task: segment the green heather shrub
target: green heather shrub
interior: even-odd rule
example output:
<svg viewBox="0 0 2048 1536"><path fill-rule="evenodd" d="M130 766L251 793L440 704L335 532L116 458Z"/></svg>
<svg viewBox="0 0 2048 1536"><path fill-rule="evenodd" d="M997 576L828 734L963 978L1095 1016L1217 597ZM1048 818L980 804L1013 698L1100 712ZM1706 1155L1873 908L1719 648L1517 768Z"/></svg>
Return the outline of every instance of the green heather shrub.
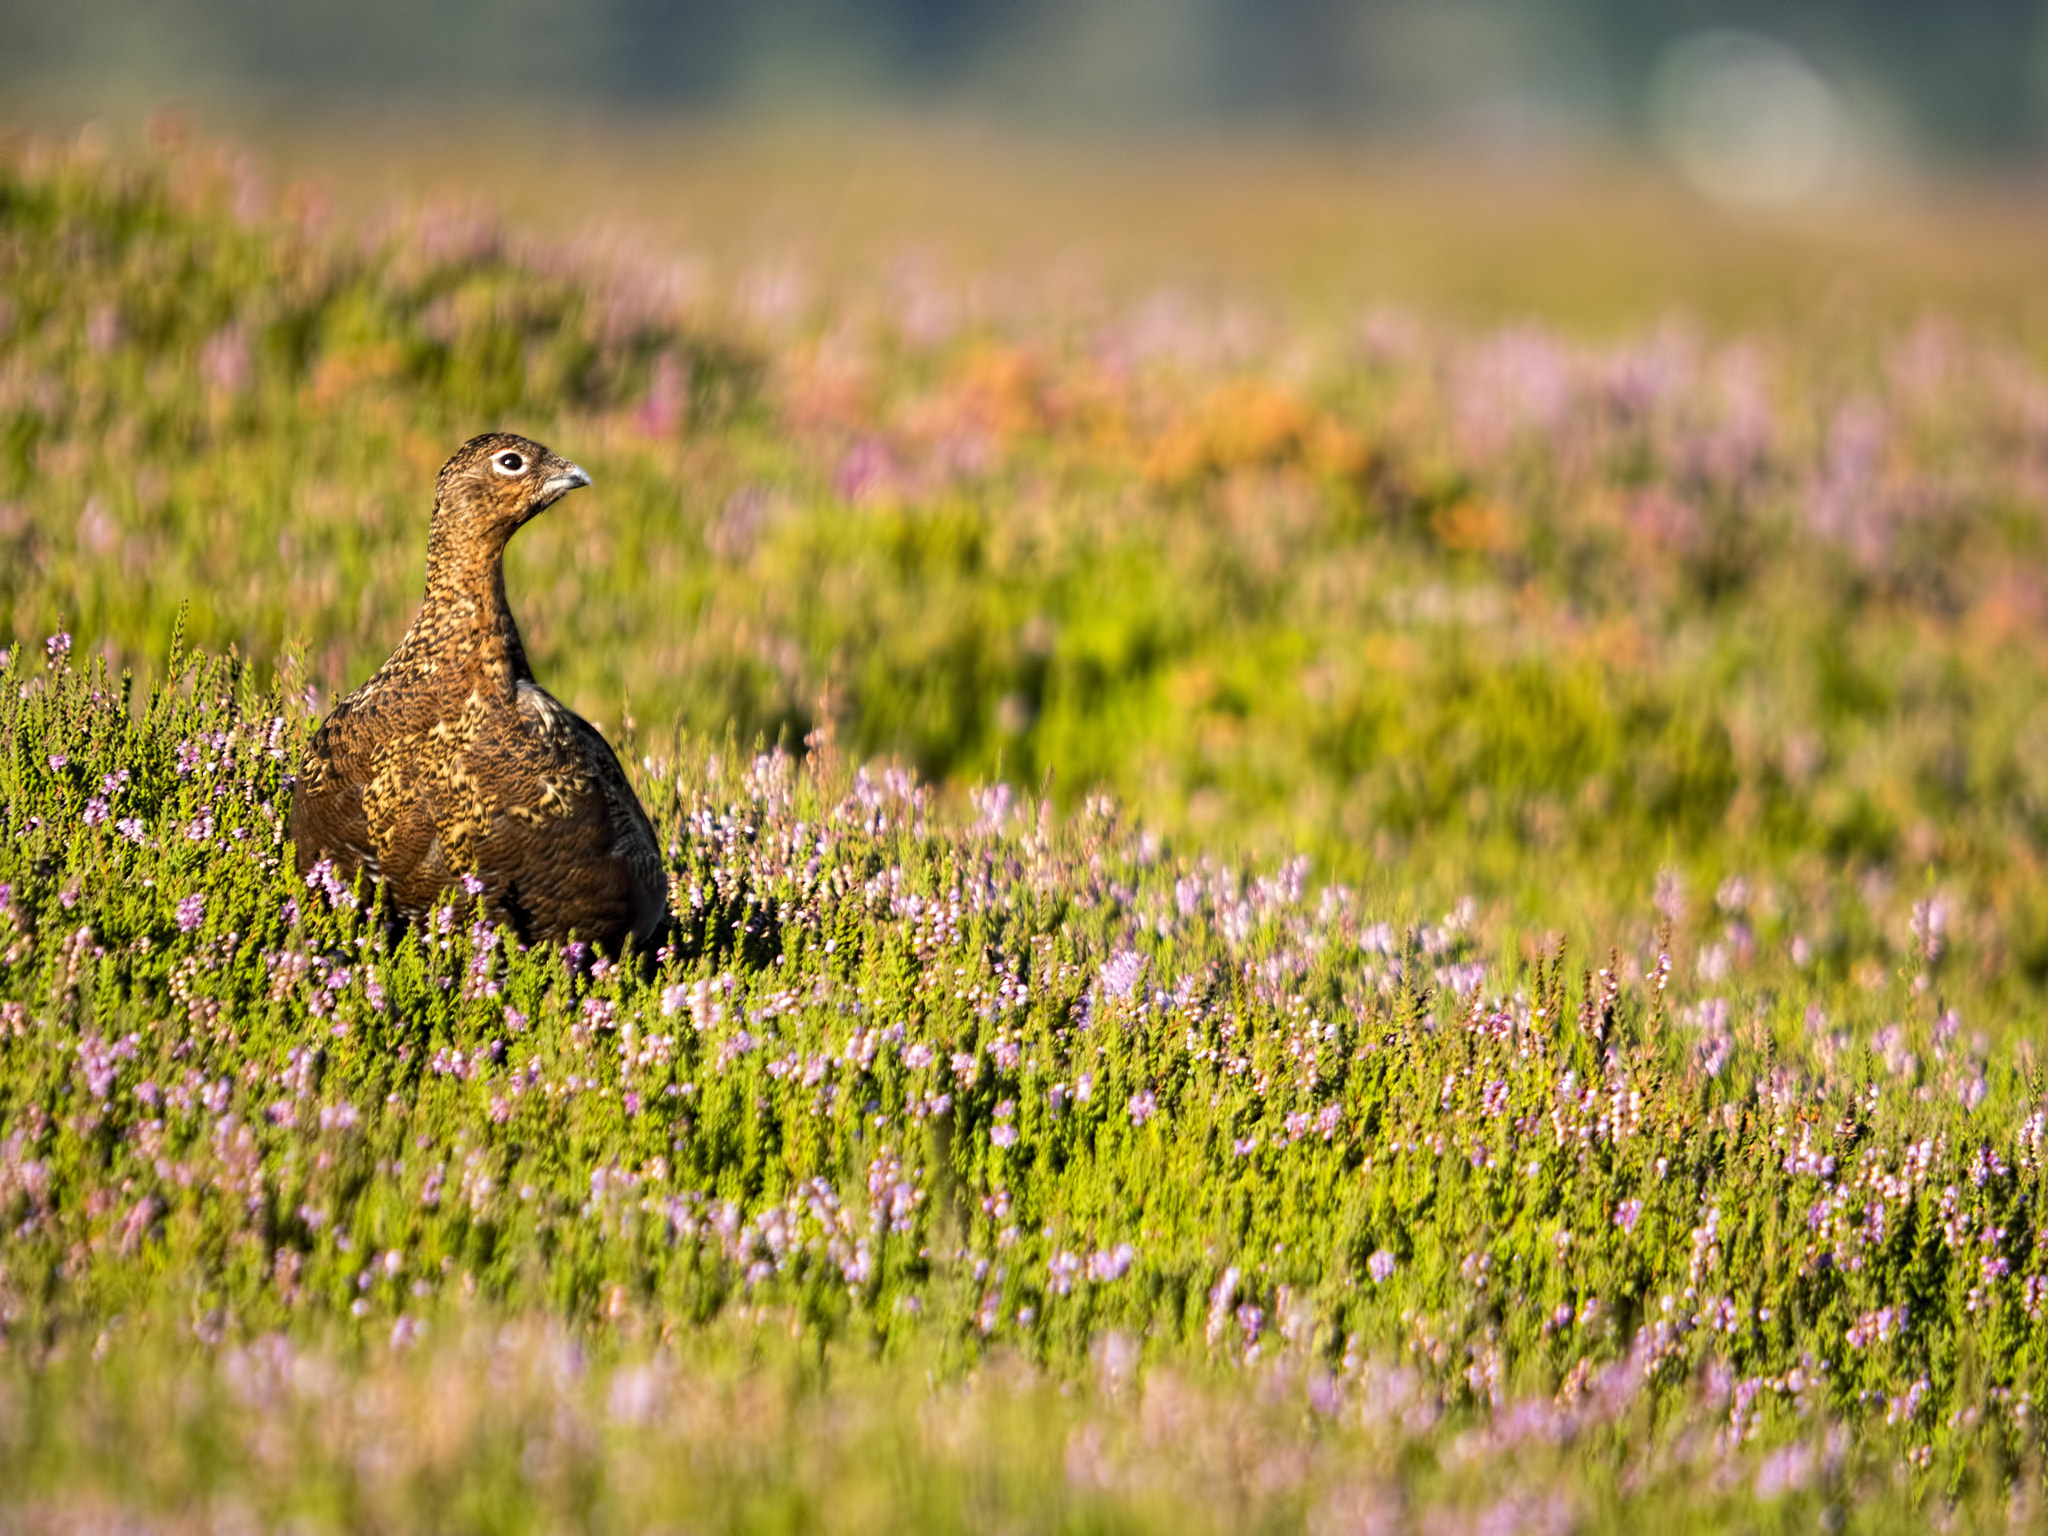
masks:
<svg viewBox="0 0 2048 1536"><path fill-rule="evenodd" d="M454 907L394 939L359 890L293 875L282 832L288 772L309 723L293 691L259 690L240 666L174 654L171 679L149 694L66 658L61 636L0 669L5 964L0 1043L0 1221L5 1221L0 1481L58 1503L78 1487L151 1505L231 1494L270 1512L439 1524L481 1499L511 1524L678 1508L633 1425L652 1414L686 1445L713 1434L672 1396L763 1391L793 1445L707 1450L730 1519L825 1523L847 1438L917 1439L906 1381L958 1382L976 1411L1033 1421L1022 1457L1065 1459L1062 1487L1003 1481L970 1497L994 1448L950 1442L939 1486L868 1496L944 1523L976 1524L976 1496L1046 1522L1095 1505L1142 1522L1154 1493L1180 1509L1219 1467L1158 1490L1183 1455L1147 1416L1168 1411L1262 1440L1246 1513L1284 1525L1320 1500L1535 1500L1565 1525L1620 1498L1776 1486L1799 1507L1952 1494L1990 1511L2037 1466L2048 1256L2037 1222L2045 1126L2030 1058L1971 1038L1940 1005L1946 938L1932 908L1891 1025L1773 965L1731 995L1674 977L1671 936L1642 969L1487 961L1468 913L1399 924L1296 863L1265 871L1173 855L1099 799L1068 820L997 785L950 821L906 772L695 748L636 774L673 859L678 945L641 965L515 945ZM435 1422L434 1392L493 1395L516 1368L512 1401L463 1407L441 1451L339 1448L406 1432L364 1410ZM537 1478L519 1428L559 1411L598 1426L532 1454L574 1463ZM800 1427L845 1360L865 1429ZM1473 1484L1401 1470L1425 1446L1475 1468ZM771 1492L749 1457L811 1455L824 1458ZM1036 1420L1022 1406L1066 1380L1099 1395ZM167 1479L99 1469L102 1454L133 1448ZM185 1380L162 1423L144 1403ZM1162 1383L1119 1407L1148 1364Z"/></svg>

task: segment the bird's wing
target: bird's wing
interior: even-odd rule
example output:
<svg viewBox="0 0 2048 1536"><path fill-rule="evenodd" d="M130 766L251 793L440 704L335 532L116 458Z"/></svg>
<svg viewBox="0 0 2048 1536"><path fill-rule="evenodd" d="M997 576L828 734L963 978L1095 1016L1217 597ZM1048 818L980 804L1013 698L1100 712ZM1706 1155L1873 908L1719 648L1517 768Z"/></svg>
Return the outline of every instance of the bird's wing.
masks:
<svg viewBox="0 0 2048 1536"><path fill-rule="evenodd" d="M348 718L338 711L313 734L302 757L297 785L294 789L289 826L295 850L295 868L303 878L323 859L330 861L341 880L351 883L360 872L378 876L380 868L364 805L362 776L355 770Z"/></svg>

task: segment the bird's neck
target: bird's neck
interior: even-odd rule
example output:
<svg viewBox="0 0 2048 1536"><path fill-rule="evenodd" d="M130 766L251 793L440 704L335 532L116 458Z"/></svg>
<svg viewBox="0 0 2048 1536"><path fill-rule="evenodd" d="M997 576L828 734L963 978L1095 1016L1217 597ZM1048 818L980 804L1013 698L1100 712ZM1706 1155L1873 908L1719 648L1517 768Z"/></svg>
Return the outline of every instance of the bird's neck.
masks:
<svg viewBox="0 0 2048 1536"><path fill-rule="evenodd" d="M509 699L519 683L533 678L506 595L503 566L505 539L456 535L438 520L430 533L425 600L407 640L409 646L432 651L437 661L447 661L473 678L480 675Z"/></svg>

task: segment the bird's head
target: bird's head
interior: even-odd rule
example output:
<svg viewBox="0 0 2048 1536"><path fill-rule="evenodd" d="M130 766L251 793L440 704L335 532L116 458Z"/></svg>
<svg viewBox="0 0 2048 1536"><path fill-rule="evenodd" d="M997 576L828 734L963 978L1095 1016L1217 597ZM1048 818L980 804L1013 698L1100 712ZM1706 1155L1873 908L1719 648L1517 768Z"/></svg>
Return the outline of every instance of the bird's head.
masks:
<svg viewBox="0 0 2048 1536"><path fill-rule="evenodd" d="M591 484L590 476L580 467L530 439L511 433L490 433L473 438L456 451L441 469L436 484L436 521L450 520L461 534L500 541L573 489Z"/></svg>

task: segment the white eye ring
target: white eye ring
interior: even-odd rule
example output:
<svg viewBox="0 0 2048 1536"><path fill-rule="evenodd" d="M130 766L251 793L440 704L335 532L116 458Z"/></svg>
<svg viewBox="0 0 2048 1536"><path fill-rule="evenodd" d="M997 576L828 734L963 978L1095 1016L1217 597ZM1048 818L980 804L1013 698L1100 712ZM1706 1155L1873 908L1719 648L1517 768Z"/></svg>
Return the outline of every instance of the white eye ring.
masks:
<svg viewBox="0 0 2048 1536"><path fill-rule="evenodd" d="M522 474L527 466L522 456L518 452L508 450L494 457L492 461L493 468L499 473L511 476Z"/></svg>

